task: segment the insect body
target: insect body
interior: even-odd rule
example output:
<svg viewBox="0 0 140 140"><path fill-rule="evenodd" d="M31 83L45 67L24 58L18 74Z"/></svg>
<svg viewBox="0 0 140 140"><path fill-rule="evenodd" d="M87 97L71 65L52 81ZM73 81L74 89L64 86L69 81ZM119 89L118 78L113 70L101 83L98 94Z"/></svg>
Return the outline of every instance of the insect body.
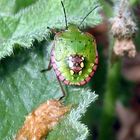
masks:
<svg viewBox="0 0 140 140"><path fill-rule="evenodd" d="M44 72L50 70L52 65L55 72L60 86L62 91L63 95L60 99L61 100L62 98L66 96L65 90L63 88L61 81L65 84L68 85L78 85L78 86L86 84L91 78L94 74L96 70L98 62L98 55L96 47L96 43L93 36L91 34L82 32L79 29L82 24L88 15L95 9L99 7L98 5L94 5L96 6L88 13L87 14L80 23L78 27L76 25L70 24L68 26L65 8L63 2L61 1L65 18L66 28L66 30L61 32L55 33L55 35L53 43L53 47L51 51L51 59L48 68L41 71L42 72ZM54 33L52 29L48 27L53 33Z"/></svg>
<svg viewBox="0 0 140 140"><path fill-rule="evenodd" d="M65 84L68 85L83 85L87 83L91 78L94 74L95 71L97 67L98 61L98 56L96 47L96 43L92 35L88 33L84 33L79 30L77 26L70 24L68 27L68 29L62 32L57 33L55 36L53 47L51 53L51 63L58 78L61 81Z"/></svg>

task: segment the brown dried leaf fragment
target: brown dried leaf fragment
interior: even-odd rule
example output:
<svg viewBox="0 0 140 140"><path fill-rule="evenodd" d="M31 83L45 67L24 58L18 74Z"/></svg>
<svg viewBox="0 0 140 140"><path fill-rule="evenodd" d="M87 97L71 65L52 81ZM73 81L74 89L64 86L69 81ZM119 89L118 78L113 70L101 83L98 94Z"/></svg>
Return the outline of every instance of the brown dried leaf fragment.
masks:
<svg viewBox="0 0 140 140"><path fill-rule="evenodd" d="M135 57L136 55L136 49L132 39L121 39L123 40L116 39L115 41L114 48L113 48L116 55L120 56L124 56L127 52L128 57Z"/></svg>
<svg viewBox="0 0 140 140"><path fill-rule="evenodd" d="M111 31L115 39L114 52L115 54L119 56L123 56L126 52L128 55L128 57L135 57L136 53L136 51L135 46L133 42L133 37L135 36L137 29L136 23L134 22L130 6L128 0L118 0L119 4L116 3L116 12L115 10L116 15L112 20L112 24Z"/></svg>
<svg viewBox="0 0 140 140"><path fill-rule="evenodd" d="M43 140L45 138L49 131L53 129L54 127L64 115L64 114L70 110L70 108L68 107L63 106L60 102L61 101L55 100L50 100L42 104L35 110L27 116L23 126L18 132L17 136L16 136L15 140Z"/></svg>
<svg viewBox="0 0 140 140"><path fill-rule="evenodd" d="M126 38L131 38L135 36L137 29L135 22L129 17L130 18L126 18L124 15L124 17L120 15L121 16L115 17L114 18L112 22L112 24L111 31L114 37L119 39Z"/></svg>

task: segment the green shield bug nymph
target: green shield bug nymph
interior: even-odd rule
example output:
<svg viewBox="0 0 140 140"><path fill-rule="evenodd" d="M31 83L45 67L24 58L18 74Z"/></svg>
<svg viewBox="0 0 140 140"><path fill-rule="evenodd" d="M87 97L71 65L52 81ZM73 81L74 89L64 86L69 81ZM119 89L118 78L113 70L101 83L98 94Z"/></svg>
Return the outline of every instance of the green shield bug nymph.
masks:
<svg viewBox="0 0 140 140"><path fill-rule="evenodd" d="M96 44L93 38L93 36L87 33L84 33L79 30L75 25L69 25L67 30L60 33L58 33L55 35L54 44L53 48L51 52L51 63L59 80L68 85L83 85L87 83L90 80L94 73L96 69L98 61L98 56L96 48Z"/></svg>
<svg viewBox="0 0 140 140"><path fill-rule="evenodd" d="M98 56L95 39L94 38L91 34L80 31L78 27L75 25L71 24L67 25L67 22L65 9L62 0L61 2L65 17L66 26L66 30L56 33L54 37L53 45L51 53L51 57L50 64L48 68L49 70L50 66L52 66L56 74L58 80L61 86L61 82L62 82L67 85L78 85L78 86L86 84L91 78L96 70L98 62ZM81 22L80 25L93 10L99 6L97 6L89 12Z"/></svg>

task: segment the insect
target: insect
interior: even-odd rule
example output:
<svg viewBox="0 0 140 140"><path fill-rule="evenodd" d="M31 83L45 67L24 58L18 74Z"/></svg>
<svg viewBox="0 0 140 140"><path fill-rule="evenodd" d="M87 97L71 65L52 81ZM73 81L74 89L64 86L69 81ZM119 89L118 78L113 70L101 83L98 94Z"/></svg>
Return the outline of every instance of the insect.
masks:
<svg viewBox="0 0 140 140"><path fill-rule="evenodd" d="M61 1L65 17L66 26L66 30L56 33L54 37L53 46L51 52L51 57L50 62L48 68L49 70L52 66L55 72L55 73L60 85L63 92L64 93L61 83L62 82L67 85L75 85L80 86L84 85L90 81L96 70L98 62L98 56L95 39L94 38L91 34L84 32L80 31L79 29L76 25L70 24L68 26L67 21L66 14L63 2ZM81 22L80 26L86 18L96 7L90 11Z"/></svg>

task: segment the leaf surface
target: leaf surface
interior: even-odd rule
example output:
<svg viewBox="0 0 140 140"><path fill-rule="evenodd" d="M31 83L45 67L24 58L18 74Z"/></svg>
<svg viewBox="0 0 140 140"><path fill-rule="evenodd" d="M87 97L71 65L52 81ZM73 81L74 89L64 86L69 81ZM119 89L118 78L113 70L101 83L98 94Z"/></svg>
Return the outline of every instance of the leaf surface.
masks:
<svg viewBox="0 0 140 140"><path fill-rule="evenodd" d="M12 12L12 10L9 11L5 10L3 10L7 12L1 12L0 17L0 59L8 55L11 55L13 51L13 47L14 47L16 43L23 47L27 48L31 47L34 40L36 39L39 41L43 40L45 38L49 38L50 30L46 27L49 27L55 29L64 29L65 27L65 23L63 9L60 1L58 0L39 0L37 1L31 1L35 3L30 5L26 8L22 10L18 10L19 11L15 14L6 14ZM98 5L97 1L95 0L85 0L87 1L80 0L74 1L76 0L65 0L64 4L66 10L68 23L72 23L78 25L87 14L92 9ZM101 19L100 15L98 13L99 7L98 7L87 17L83 24L83 27L92 26L94 26L100 23ZM7 6L11 4L9 1L0 0L0 5L2 5L1 9L5 9ZM22 9L22 3L24 8L25 3L20 2L19 7ZM15 9L16 5L12 5L11 9Z"/></svg>
<svg viewBox="0 0 140 140"><path fill-rule="evenodd" d="M46 73L41 73L40 71L45 68L47 68L48 62L49 64L51 46L49 46L50 38L50 30L46 27L48 26L51 28L64 29L65 27L64 15L60 1L56 0L42 0L30 1L31 3L22 4L20 0L13 4L13 0L9 1L0 0L0 69L0 138L3 140L10 140L14 137L18 130L22 125L24 121L27 114L29 113L40 104L50 99L57 99L61 97L62 93L53 70ZM48 135L47 140L69 140L73 139L80 140L84 140L88 134L88 130L86 126L85 126L79 122L80 118L85 112L90 103L94 101L97 96L93 93L83 87L84 88L70 87L66 87L67 92L67 96L63 102L67 105L72 105L72 110L52 132ZM82 0L65 0L64 3L66 10L68 22L78 25L85 15L92 9L97 5L97 1L89 0L84 1ZM89 26L94 26L100 23L101 18L97 12L100 8L96 8L84 22L82 28ZM37 43L45 39L49 42ZM8 9L5 7L11 5ZM19 2L21 4L16 4Z"/></svg>
<svg viewBox="0 0 140 140"><path fill-rule="evenodd" d="M16 51L16 54L10 57L3 59L0 64L1 65L0 70L0 133L0 138L3 140L12 139L18 130L22 125L24 121L26 115L29 113L40 104L50 99L57 99L62 96L62 92L57 81L53 69L45 73L42 73L39 71L48 66L50 53L48 52L51 48L48 49L47 44L41 45L38 44L31 48L33 49L20 50ZM70 113L58 127L55 131L52 131L48 137L48 139L61 139L61 135L67 130L68 135L67 139L69 139L69 134L72 134L72 138L84 137L87 136L88 132L87 128L82 124L78 121L81 116L85 112L87 107L89 106L90 102L94 101L97 96L93 93L86 89L82 88L73 87L69 86L71 87L66 87L67 92L67 96L64 101L65 105L71 105L73 109Z"/></svg>

